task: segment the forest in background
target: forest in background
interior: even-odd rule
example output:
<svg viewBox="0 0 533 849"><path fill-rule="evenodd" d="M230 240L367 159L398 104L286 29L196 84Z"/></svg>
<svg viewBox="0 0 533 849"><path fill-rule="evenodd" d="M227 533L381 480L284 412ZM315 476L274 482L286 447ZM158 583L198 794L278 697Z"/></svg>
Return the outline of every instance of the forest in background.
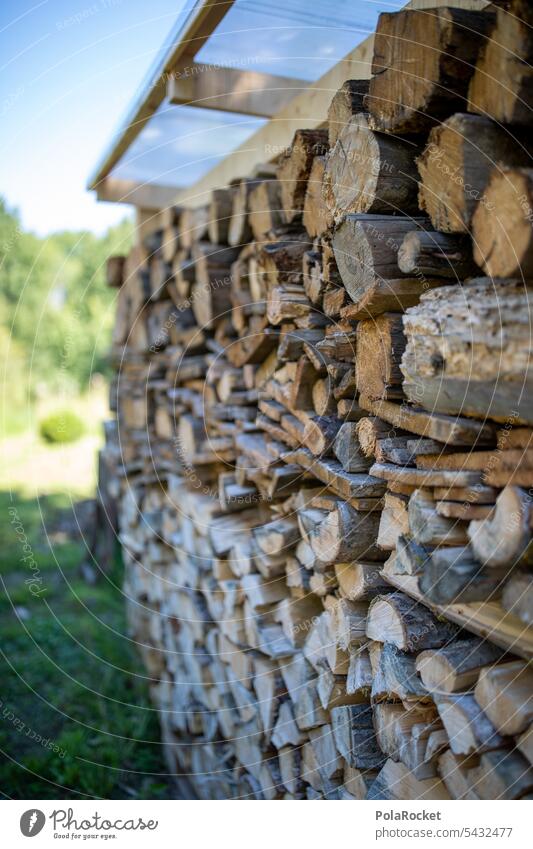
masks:
<svg viewBox="0 0 533 849"><path fill-rule="evenodd" d="M109 349L116 293L105 285L105 260L113 253L127 253L132 241L133 221L126 219L100 237L87 231L62 231L43 238L23 230L17 211L9 208L0 196L0 355L4 364L2 380L3 411L2 432L7 435L23 428L29 410L37 400L56 397L62 402L84 395L94 374L107 374L106 356Z"/></svg>

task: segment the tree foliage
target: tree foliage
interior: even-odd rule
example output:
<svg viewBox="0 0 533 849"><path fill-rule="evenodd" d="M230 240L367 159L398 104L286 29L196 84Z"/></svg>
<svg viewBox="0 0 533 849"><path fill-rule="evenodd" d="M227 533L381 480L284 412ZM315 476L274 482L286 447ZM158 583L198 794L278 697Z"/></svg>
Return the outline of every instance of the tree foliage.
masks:
<svg viewBox="0 0 533 849"><path fill-rule="evenodd" d="M100 237L86 231L76 232L64 231L43 239L23 230L17 212L8 208L0 197L0 339L2 350L8 361L6 379L19 383L24 380L26 398L40 389L51 392L86 389L92 373L106 371L106 353L109 347L115 307L116 290L109 289L105 283L105 260L113 253L126 253L131 245L133 225L127 219Z"/></svg>

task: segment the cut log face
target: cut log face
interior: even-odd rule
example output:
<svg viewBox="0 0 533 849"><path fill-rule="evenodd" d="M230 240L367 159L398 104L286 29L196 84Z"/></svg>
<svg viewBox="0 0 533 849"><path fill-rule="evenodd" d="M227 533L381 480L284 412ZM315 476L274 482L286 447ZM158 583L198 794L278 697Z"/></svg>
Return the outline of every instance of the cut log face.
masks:
<svg viewBox="0 0 533 849"><path fill-rule="evenodd" d="M429 231L414 230L406 234L398 252L398 264L401 271L407 274L418 274L433 277L450 278L457 281L462 280L475 275L479 270L472 258L472 245L470 239L466 236ZM477 254L475 259L479 262Z"/></svg>
<svg viewBox="0 0 533 849"><path fill-rule="evenodd" d="M277 178L280 184L281 194L282 213L285 222L290 223L300 218L303 212L307 184L311 170L314 158L327 152L328 144L326 130L298 130L295 134L291 147L280 161L277 171Z"/></svg>
<svg viewBox="0 0 533 849"><path fill-rule="evenodd" d="M404 274L398 267L398 251L405 235L416 227L427 227L426 219L395 216L365 215L348 215L335 233L333 243L336 260L344 285L355 306L350 314L350 318L363 319L389 311L399 312L419 302L421 294L437 282Z"/></svg>
<svg viewBox="0 0 533 849"><path fill-rule="evenodd" d="M533 233L532 222L533 200L533 169L508 169L493 169L486 188L473 216L472 225L475 260L490 277L514 277L527 279L533 277Z"/></svg>
<svg viewBox="0 0 533 849"><path fill-rule="evenodd" d="M492 30L490 40L484 45L469 87L468 98L468 111L490 116L500 123L530 125L533 106L533 77L531 66L533 55L533 46L531 38L531 28L533 21L531 6L526 0L513 0L505 4L506 8L497 10L496 26Z"/></svg>
<svg viewBox="0 0 533 849"><path fill-rule="evenodd" d="M307 185L304 203L302 222L304 227L311 238L315 238L320 236L328 230L328 224L326 218L326 209L322 194L322 189L326 160L325 156L316 156L313 161Z"/></svg>
<svg viewBox="0 0 533 849"><path fill-rule="evenodd" d="M312 547L318 559L324 563L347 562L354 560L380 560L384 558L377 546L377 537L379 526L379 514L358 512L345 502L341 502L323 521L318 528L312 540Z"/></svg>
<svg viewBox="0 0 533 849"><path fill-rule="evenodd" d="M332 221L337 224L349 213L416 213L418 209L418 174L414 160L418 153L417 147L413 142L374 132L370 129L366 114L362 113L353 117L340 132L335 147L328 153L324 182L324 198Z"/></svg>
<svg viewBox="0 0 533 849"><path fill-rule="evenodd" d="M427 608L401 593L393 593L386 596L379 596L371 602L367 619L367 636L371 639L392 643L400 649L406 651L419 651L426 648L439 648L447 643L457 633L457 629L449 622L439 622Z"/></svg>
<svg viewBox="0 0 533 849"><path fill-rule="evenodd" d="M417 656L416 663L416 668L425 687L432 693L447 693L465 690L476 684L481 670L499 659L502 653L500 649L488 642L472 638L453 642L441 649L424 651Z"/></svg>
<svg viewBox="0 0 533 849"><path fill-rule="evenodd" d="M403 330L402 316L394 313L385 313L373 319L359 322L357 332L356 382L358 392L371 399L397 400L403 398L402 379L400 364L405 345Z"/></svg>
<svg viewBox="0 0 533 849"><path fill-rule="evenodd" d="M533 721L533 673L527 665L520 661L515 661L510 663L501 664L487 668L481 671L474 693L476 701L493 724L502 734L509 735L520 734L528 728Z"/></svg>
<svg viewBox="0 0 533 849"><path fill-rule="evenodd" d="M465 108L468 83L487 32L494 19L490 14L452 8L438 8L428 12L420 10L407 10L396 13L381 13L376 32L372 73L367 104L378 128L396 133L409 133L426 131L436 120L443 120L452 113Z"/></svg>
<svg viewBox="0 0 533 849"><path fill-rule="evenodd" d="M267 233L279 227L282 223L281 208L281 190L280 183L276 180L264 180L253 187L248 200L249 206L249 222L254 238L260 242L264 239Z"/></svg>
<svg viewBox="0 0 533 849"><path fill-rule="evenodd" d="M487 186L492 169L498 162L507 165L527 165L529 160L528 152L499 125L487 118L481 116L458 113L431 131L427 146L417 161L421 179L419 195L420 208L428 214L435 229L446 232L469 232L474 211Z"/></svg>
<svg viewBox="0 0 533 849"><path fill-rule="evenodd" d="M531 526L532 504L530 495L516 486L508 486L499 494L492 516L482 521L474 521L470 523L468 531L473 551L479 562L489 567L512 567L520 564L533 565L533 555L532 532Z"/></svg>
<svg viewBox="0 0 533 849"><path fill-rule="evenodd" d="M500 748L505 745L505 741L496 730L490 721L480 708L472 694L454 694L447 696L440 696L435 699L441 719L448 734L451 749L454 754L465 756Z"/></svg>

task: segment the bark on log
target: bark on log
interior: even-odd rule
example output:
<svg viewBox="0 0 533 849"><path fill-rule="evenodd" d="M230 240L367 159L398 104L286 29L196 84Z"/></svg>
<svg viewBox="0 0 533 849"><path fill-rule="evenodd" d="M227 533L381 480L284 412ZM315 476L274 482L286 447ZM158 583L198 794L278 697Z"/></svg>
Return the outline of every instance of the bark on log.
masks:
<svg viewBox="0 0 533 849"><path fill-rule="evenodd" d="M419 194L420 209L428 214L435 229L446 232L469 232L475 208L487 186L492 168L498 163L510 166L528 165L530 160L527 150L515 137L493 121L482 116L458 113L431 131L427 146L417 161L421 179Z"/></svg>
<svg viewBox="0 0 533 849"><path fill-rule="evenodd" d="M378 128L396 133L424 132L435 122L445 119L454 112L465 109L468 84L487 33L495 18L488 13L451 8L439 8L430 10L406 10L396 13L382 13L379 18L375 39L371 81L367 104Z"/></svg>

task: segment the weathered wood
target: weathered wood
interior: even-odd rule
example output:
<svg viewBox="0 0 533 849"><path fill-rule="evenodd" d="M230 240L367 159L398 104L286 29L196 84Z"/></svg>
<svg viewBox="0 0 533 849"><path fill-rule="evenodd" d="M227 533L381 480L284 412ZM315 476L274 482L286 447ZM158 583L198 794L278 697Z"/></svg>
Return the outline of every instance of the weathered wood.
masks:
<svg viewBox="0 0 533 849"><path fill-rule="evenodd" d="M345 422L340 428L337 433L333 445L333 451L345 471L350 473L367 472L371 464L368 458L363 453L357 437L357 424L353 422Z"/></svg>
<svg viewBox="0 0 533 849"><path fill-rule="evenodd" d="M302 223L308 234L312 238L320 236L328 229L326 217L326 208L322 194L322 187L326 161L325 156L317 155L313 160L310 172L305 195L303 210Z"/></svg>
<svg viewBox="0 0 533 849"><path fill-rule="evenodd" d="M451 547L433 551L427 560L418 581L419 589L430 602L441 605L460 602L488 601L501 596L503 583L508 576L508 569L486 569L474 559L469 549Z"/></svg>
<svg viewBox="0 0 533 849"><path fill-rule="evenodd" d="M533 234L532 221L533 199L533 170L529 168L496 168L492 171L487 185L472 219L472 229L475 260L488 276L501 278L512 277L529 279L533 278Z"/></svg>
<svg viewBox="0 0 533 849"><path fill-rule="evenodd" d="M434 122L442 120L452 113L465 108L468 83L487 32L494 19L489 13L453 8L439 8L432 10L406 10L396 13L381 13L375 37L371 80L367 103L378 128L398 133L409 133L427 130Z"/></svg>
<svg viewBox="0 0 533 849"><path fill-rule="evenodd" d="M531 67L533 56L533 41L531 37L531 29L533 18L531 7L527 0L512 0L505 9L498 9L496 23L488 42L484 44L469 86L468 97L468 111L490 116L500 123L530 125L533 105L533 78Z"/></svg>
<svg viewBox="0 0 533 849"><path fill-rule="evenodd" d="M327 152L328 144L326 130L296 130L291 147L282 156L278 165L277 176L281 189L281 201L283 220L289 224L302 216L307 185L314 158Z"/></svg>
<svg viewBox="0 0 533 849"><path fill-rule="evenodd" d="M395 313L385 313L375 318L359 322L357 332L356 382L358 392L371 399L397 400L403 397L400 363L405 346L405 338L403 332L402 316Z"/></svg>
<svg viewBox="0 0 533 849"><path fill-rule="evenodd" d="M249 224L255 240L262 241L267 233L277 228L282 224L281 203L281 187L279 181L270 179L255 184L250 193L248 200L249 212L248 216Z"/></svg>
<svg viewBox="0 0 533 849"><path fill-rule="evenodd" d="M398 312L419 302L421 294L429 288L439 285L438 281L405 274L398 267L398 251L405 235L417 227L427 226L427 219L397 216L369 215L348 215L336 231L333 240L335 256L341 277L354 306L345 309L345 314L353 319L367 318L385 312Z"/></svg>
<svg viewBox="0 0 533 849"><path fill-rule="evenodd" d="M496 728L504 735L512 735L519 734L526 730L533 721L533 672L527 665L520 661L513 661L481 670L474 694L477 702Z"/></svg>
<svg viewBox="0 0 533 849"><path fill-rule="evenodd" d="M435 700L440 716L448 735L452 752L457 755L470 755L500 748L505 745L505 741L496 730L490 721L480 708L472 694L449 694L444 696L436 696Z"/></svg>
<svg viewBox="0 0 533 849"><path fill-rule="evenodd" d="M482 521L474 521L469 524L468 533L473 551L479 562L489 567L511 567L521 564L532 565L533 559L532 530L531 526L532 508L531 496L517 486L508 486L499 494L492 516Z"/></svg>
<svg viewBox="0 0 533 849"><path fill-rule="evenodd" d="M502 651L488 641L471 638L455 641L440 649L423 651L416 657L416 668L425 686L430 692L443 693L457 692L469 688L476 683L481 669L498 660L501 656Z"/></svg>
<svg viewBox="0 0 533 849"><path fill-rule="evenodd" d="M335 416L317 416L308 420L305 426L303 441L304 445L309 448L315 456L320 456L331 451L333 447L334 441L340 429L342 422Z"/></svg>
<svg viewBox="0 0 533 849"><path fill-rule="evenodd" d="M449 278L459 281L472 276L479 270L472 257L472 243L468 237L458 234L449 234L436 231L413 230L406 234L400 246L398 253L398 266L402 272L412 275L418 275L431 278L436 277ZM475 240L476 260L479 262Z"/></svg>
<svg viewBox="0 0 533 849"><path fill-rule="evenodd" d="M313 549L317 557L324 563L336 563L349 562L353 560L378 560L383 559L383 555L377 547L376 543L379 524L379 513L358 512L349 505L343 502L339 502L335 509L325 518L318 528L312 542Z"/></svg>
<svg viewBox="0 0 533 849"><path fill-rule="evenodd" d="M372 721L372 711L370 705L363 704L337 707L331 711L331 719L335 743L339 752L349 765L361 769L377 768L383 763L384 757L378 746Z"/></svg>
<svg viewBox="0 0 533 849"><path fill-rule="evenodd" d="M404 318L404 331L408 342L400 365L404 377L403 390L410 400L438 413L460 414L484 418L489 417L514 424L533 422L532 387L530 364L529 316L531 309L531 295L521 282L479 278L462 287L446 286L423 295L419 305L408 310ZM481 321L474 320L475 315L483 317Z"/></svg>
<svg viewBox="0 0 533 849"><path fill-rule="evenodd" d="M431 131L426 148L417 161L421 179L419 195L420 208L428 214L435 229L447 232L469 233L473 214L477 204L486 188L495 162L507 165L528 165L529 153L505 129L489 119L482 116L458 113Z"/></svg>
<svg viewBox="0 0 533 849"><path fill-rule="evenodd" d="M333 148L342 130L352 117L364 110L364 97L368 94L369 84L369 80L364 79L360 80L347 80L332 98L328 111L328 139L329 147Z"/></svg>

